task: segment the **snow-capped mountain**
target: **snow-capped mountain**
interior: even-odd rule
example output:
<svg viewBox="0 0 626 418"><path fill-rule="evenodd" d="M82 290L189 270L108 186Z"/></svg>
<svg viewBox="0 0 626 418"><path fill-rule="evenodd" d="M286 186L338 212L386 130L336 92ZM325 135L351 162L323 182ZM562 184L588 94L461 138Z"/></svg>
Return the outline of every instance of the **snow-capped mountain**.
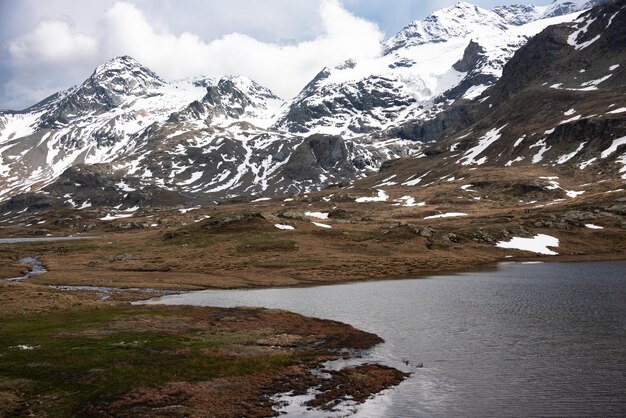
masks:
<svg viewBox="0 0 626 418"><path fill-rule="evenodd" d="M574 20L578 11L591 6L592 2L559 1L545 7L529 6L503 6L489 10L463 2L436 12L422 20L413 22L382 44L383 52L380 57L356 62L351 60L334 68L325 68L290 104L288 110L279 120L276 127L297 132L339 134L345 137L353 137L387 128L409 120L430 120L456 99L474 100L500 77L504 65L527 40L548 26Z"/></svg>
<svg viewBox="0 0 626 418"><path fill-rule="evenodd" d="M504 71L506 82L489 89L503 74L503 67L523 44L550 25L574 21L568 52L584 46L584 20L575 21L579 13L569 13L590 6L592 2L557 1L548 7L510 6L487 10L463 2L413 23L381 45L381 57L359 62L349 60L336 68L325 68L291 101L283 101L266 88L244 77L201 78L168 82L130 57L118 57L98 67L84 83L59 93L26 110L0 112L0 200L23 193L39 191L37 199L60 195L72 207L99 205L130 207L157 201L175 204L188 200L215 201L241 196L300 193L360 178L376 170L389 159L433 152L433 142L471 124L482 114L501 107L513 92L507 91L529 76ZM589 67L589 61L580 61L576 69Z"/></svg>
<svg viewBox="0 0 626 418"><path fill-rule="evenodd" d="M500 6L487 10L466 2L459 2L455 6L439 10L422 20L413 22L405 27L397 34L383 43L386 55L398 49L430 43L446 42L455 38L463 38L469 35L477 35L484 38L488 35L497 35L510 31L512 26L522 26L531 22L566 15L588 9L603 2L599 1L577 0L557 0L548 6L520 5ZM522 30L520 34L524 34L528 30Z"/></svg>
<svg viewBox="0 0 626 418"><path fill-rule="evenodd" d="M362 176L368 170L374 170L386 159L407 154L403 148L393 144L380 149L364 140L360 144L347 143L341 138L310 138L269 129L285 102L266 88L244 77L230 76L217 79L205 78L167 82L130 57L118 57L102 65L83 83L58 94L22 112L5 112L0 114L1 196L5 198L20 193L39 190L56 181L67 170L78 165L108 164L108 168L95 170L100 175L125 181L111 181L125 192L145 189L148 185L174 192L203 195L205 199L224 199L244 194L277 193L295 193L316 188L322 185ZM81 207L87 200L74 196L72 203ZM77 175L77 170L69 170L68 175Z"/></svg>
<svg viewBox="0 0 626 418"><path fill-rule="evenodd" d="M102 65L82 84L57 94L30 108L20 112L5 112L0 115L0 150L3 187L0 193L4 196L40 188L53 181L70 166L80 163L90 164L110 162L123 155L131 153L137 145L134 139L136 135L148 126L167 117L173 112L181 109L193 100L202 97L206 89L188 82L168 83L130 57L120 57Z"/></svg>
<svg viewBox="0 0 626 418"><path fill-rule="evenodd" d="M545 165L570 168L576 171L585 170L597 177L626 178L626 66L626 1L622 0L589 10L573 22L549 27L520 48L504 67L502 76L478 101L463 106L467 118L456 122L427 153L443 160L451 160L456 166L477 167L487 165L503 167Z"/></svg>

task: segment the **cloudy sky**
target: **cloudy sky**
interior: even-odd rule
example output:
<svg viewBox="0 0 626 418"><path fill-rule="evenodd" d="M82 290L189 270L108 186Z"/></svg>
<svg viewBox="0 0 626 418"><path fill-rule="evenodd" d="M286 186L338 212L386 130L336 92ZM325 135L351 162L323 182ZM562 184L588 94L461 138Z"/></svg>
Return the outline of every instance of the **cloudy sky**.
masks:
<svg viewBox="0 0 626 418"><path fill-rule="evenodd" d="M455 4L454 0L111 0L0 0L0 108L19 109L29 106L55 92L81 82L90 75L96 66L115 56L129 54L168 80L203 75L217 76L227 74L245 75L270 88L285 98L291 97L323 67L338 64L349 58L371 57L379 53L379 41L394 34L412 20L423 18L431 12ZM475 4L487 8L502 4L520 3L506 0L475 0ZM549 0L525 0L526 3L547 4Z"/></svg>

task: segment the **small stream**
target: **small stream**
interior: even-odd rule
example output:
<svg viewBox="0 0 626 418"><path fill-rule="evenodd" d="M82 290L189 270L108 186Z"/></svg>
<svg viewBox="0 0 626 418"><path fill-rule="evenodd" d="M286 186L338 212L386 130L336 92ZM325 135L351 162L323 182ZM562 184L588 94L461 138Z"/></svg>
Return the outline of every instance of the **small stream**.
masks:
<svg viewBox="0 0 626 418"><path fill-rule="evenodd" d="M30 269L27 273L22 276L13 278L4 279L0 280L0 281L11 282L16 282L28 279L34 276L42 274L47 272L43 264L34 257L25 257L18 260L18 264L24 265L28 265Z"/></svg>
<svg viewBox="0 0 626 418"><path fill-rule="evenodd" d="M106 301L116 292L139 292L151 294L158 296L164 296L177 294L181 292L156 289L132 288L120 288L97 286L73 285L49 285L46 287L64 291L78 291L97 292L99 301ZM4 279L0 279L0 282L19 282L47 272L47 268L35 257L29 256L18 259L18 264L29 266L29 271L22 276L13 278ZM34 243L39 242L69 241L73 240L92 239L96 237L83 237L70 236L66 237L49 237L27 238L4 238L0 239L0 245L5 244Z"/></svg>
<svg viewBox="0 0 626 418"><path fill-rule="evenodd" d="M173 295L181 292L147 288L119 288L99 286L75 285L49 285L46 287L63 291L74 291L97 292L99 301L107 301L116 292L138 292L152 294L156 297ZM43 264L36 257L24 257L18 261L19 264L28 265L31 269L24 275L19 277L6 279L0 279L0 282L17 282L26 280L34 276L46 273L47 271Z"/></svg>

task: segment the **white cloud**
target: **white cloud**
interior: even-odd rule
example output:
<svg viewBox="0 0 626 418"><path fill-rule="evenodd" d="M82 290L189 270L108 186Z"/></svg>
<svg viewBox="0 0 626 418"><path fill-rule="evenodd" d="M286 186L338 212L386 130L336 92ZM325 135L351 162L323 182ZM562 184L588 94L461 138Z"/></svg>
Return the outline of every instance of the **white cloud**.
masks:
<svg viewBox="0 0 626 418"><path fill-rule="evenodd" d="M327 0L322 3L319 11L324 31L314 39L290 45L262 42L243 34L233 33L207 43L194 33L185 32L177 36L165 31L156 31L147 20L144 14L132 4L123 2L116 3L106 14L103 21L104 32L102 42L107 56L128 54L149 66L164 77L169 79L201 75L215 75L232 74L245 75L270 88L280 95L287 97L293 96L324 66L338 64L348 58L370 57L379 54L383 35L375 24L356 17L345 10L337 1Z"/></svg>
<svg viewBox="0 0 626 418"><path fill-rule="evenodd" d="M318 33L310 39L287 44L261 41L242 33L231 33L209 41L192 32L172 33L166 26L151 22L148 16L133 3L119 1L109 7L97 26L97 32L89 35L78 32L70 22L62 20L45 20L40 22L34 30L9 42L8 49L11 67L21 69L4 87L10 86L12 92L23 92L23 98L49 90L51 84L61 90L83 80L73 78L71 82L62 76L65 69L75 77L77 73L88 75L95 65L118 55L131 55L166 79L173 79L203 75L217 76L231 74L244 75L268 87L280 96L288 98L293 96L324 67L336 65L349 58L357 59L375 56L380 53L380 42L384 36L377 25L351 14L336 0L322 0L317 14L309 17L311 25L317 27ZM43 71L40 64L45 64L56 71Z"/></svg>
<svg viewBox="0 0 626 418"><path fill-rule="evenodd" d="M27 66L51 63L69 63L79 60L92 58L97 52L97 43L94 38L82 33L77 32L69 22L62 20L43 20L36 26L34 30L9 42L8 51L14 64L20 66Z"/></svg>

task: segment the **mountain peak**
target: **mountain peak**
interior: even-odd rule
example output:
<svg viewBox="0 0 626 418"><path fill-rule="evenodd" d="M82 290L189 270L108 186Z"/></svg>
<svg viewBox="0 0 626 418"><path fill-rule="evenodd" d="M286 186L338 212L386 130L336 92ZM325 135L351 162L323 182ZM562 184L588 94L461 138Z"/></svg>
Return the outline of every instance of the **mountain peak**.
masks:
<svg viewBox="0 0 626 418"><path fill-rule="evenodd" d="M585 10L598 5L606 2L606 0L553 0L551 4L547 6L545 11L543 17L552 17L559 16L580 11Z"/></svg>
<svg viewBox="0 0 626 418"><path fill-rule="evenodd" d="M444 42L452 38L468 36L474 29L488 27L496 31L505 29L505 21L497 13L466 2L460 2L453 6L435 11L424 19L414 21L405 27L397 34L384 42L384 49L386 54L401 48L430 43Z"/></svg>
<svg viewBox="0 0 626 418"><path fill-rule="evenodd" d="M512 26L519 26L536 20L564 15L587 9L607 1L608 0L555 0L548 6L518 5L500 6L490 9L485 9L468 2L459 2L450 7L437 10L422 20L413 21L394 36L383 43L385 54L401 49L429 43L445 42L453 38L467 37L475 32L490 33L494 35L506 31Z"/></svg>
<svg viewBox="0 0 626 418"><path fill-rule="evenodd" d="M167 84L158 75L129 56L120 56L109 60L97 67L91 76L78 87L74 87L49 98L37 105L46 107L47 111L42 120L42 127L52 127L65 125L69 120L77 115L91 115L95 113L105 112L146 94Z"/></svg>
<svg viewBox="0 0 626 418"><path fill-rule="evenodd" d="M460 1L455 4L455 5L450 7L446 9L441 9L444 10L456 9L461 10L476 10L481 9L476 5L468 2Z"/></svg>
<svg viewBox="0 0 626 418"><path fill-rule="evenodd" d="M262 97L266 99L282 100L269 89L259 84L253 80L245 76L235 75L228 75L223 77L218 81L218 86L230 85L246 95L252 97Z"/></svg>
<svg viewBox="0 0 626 418"><path fill-rule="evenodd" d="M104 63L100 65L95 69L95 73L98 74L113 70L120 70L124 69L133 68L143 67L141 63L140 63L132 57L128 55L123 55L112 58L108 60Z"/></svg>
<svg viewBox="0 0 626 418"><path fill-rule="evenodd" d="M98 66L88 81L93 82L108 88L118 93L131 94L136 94L145 90L161 86L166 83L155 73L130 56L125 55L113 58Z"/></svg>

